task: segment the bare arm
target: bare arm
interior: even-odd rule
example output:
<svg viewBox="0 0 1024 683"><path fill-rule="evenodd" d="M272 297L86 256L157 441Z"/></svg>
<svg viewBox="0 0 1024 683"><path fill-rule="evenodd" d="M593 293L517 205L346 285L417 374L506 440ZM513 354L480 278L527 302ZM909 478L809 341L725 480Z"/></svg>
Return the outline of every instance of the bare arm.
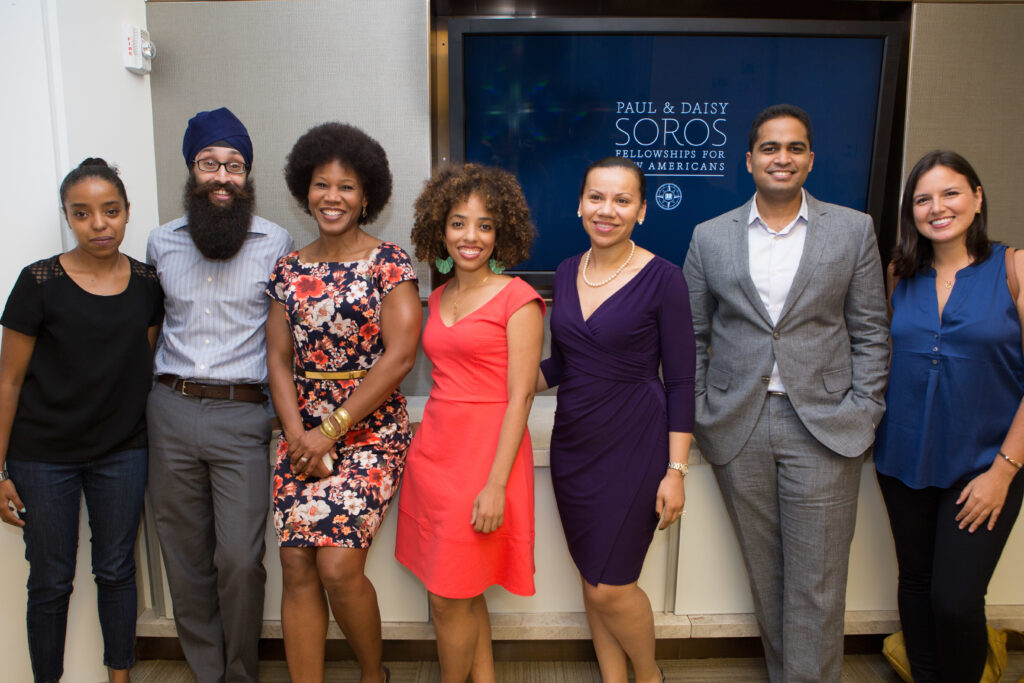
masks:
<svg viewBox="0 0 1024 683"><path fill-rule="evenodd" d="M20 393L34 348L36 337L23 334L8 328L4 328L0 348L0 470L5 465L10 436ZM24 512L24 506L17 492L14 482L8 479L0 483L0 517L6 523L20 527L24 526L24 522L15 514L15 510Z"/></svg>
<svg viewBox="0 0 1024 683"><path fill-rule="evenodd" d="M1001 512L1010 484L1020 470L1001 456L997 454L988 470L974 478L966 485L957 502L963 506L956 517L961 529L966 528L972 533L983 525L992 530ZM1000 451L1018 463L1024 463L1024 398L1022 398L1006 436L1001 445ZM1022 340L1024 340L1024 288L1020 288L1015 302L1019 317L1022 322ZM1024 272L1024 250L1017 250L1013 255L1016 273Z"/></svg>
<svg viewBox="0 0 1024 683"><path fill-rule="evenodd" d="M540 306L532 302L522 307L510 316L506 330L508 349L508 371L507 380L508 406L503 417L493 463L487 482L474 501L471 522L475 531L490 534L502 525L506 485L523 437L534 396L543 339L543 317Z"/></svg>
<svg viewBox="0 0 1024 683"><path fill-rule="evenodd" d="M384 350L367 375L344 403L344 407L352 417L353 425L375 411L396 389L414 365L422 327L422 311L416 281L406 281L395 286L384 298L380 315L381 337Z"/></svg>
<svg viewBox="0 0 1024 683"><path fill-rule="evenodd" d="M152 352L155 352L156 346L161 330L161 325L156 325L148 327L147 331L147 338Z"/></svg>

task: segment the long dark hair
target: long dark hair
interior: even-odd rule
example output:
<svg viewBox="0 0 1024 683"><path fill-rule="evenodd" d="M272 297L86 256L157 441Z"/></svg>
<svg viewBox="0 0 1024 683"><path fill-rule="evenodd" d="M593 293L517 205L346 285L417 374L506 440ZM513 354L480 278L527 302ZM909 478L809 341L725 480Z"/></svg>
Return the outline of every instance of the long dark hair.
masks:
<svg viewBox="0 0 1024 683"><path fill-rule="evenodd" d="M920 236L916 227L913 209L913 198L921 175L938 166L943 166L966 178L971 189L975 194L981 187L981 182L976 172L967 160L956 152L945 150L935 150L927 154L916 163L908 176L902 198L900 214L900 237L892 257L892 266L895 275L900 278L908 278L925 271L931 267L934 255L931 241ZM987 201L982 201L980 212L975 217L966 234L966 248L973 261L980 262L987 258L991 251L991 242L987 235Z"/></svg>

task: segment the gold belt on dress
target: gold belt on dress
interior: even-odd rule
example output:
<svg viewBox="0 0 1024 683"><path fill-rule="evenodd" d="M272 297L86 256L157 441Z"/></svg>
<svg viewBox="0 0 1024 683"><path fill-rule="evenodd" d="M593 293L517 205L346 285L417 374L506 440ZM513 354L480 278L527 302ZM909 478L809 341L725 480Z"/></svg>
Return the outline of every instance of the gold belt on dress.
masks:
<svg viewBox="0 0 1024 683"><path fill-rule="evenodd" d="M305 378L310 379L335 380L341 380L360 379L364 377L368 374L367 370L346 371L332 372L323 372L303 370L302 373Z"/></svg>

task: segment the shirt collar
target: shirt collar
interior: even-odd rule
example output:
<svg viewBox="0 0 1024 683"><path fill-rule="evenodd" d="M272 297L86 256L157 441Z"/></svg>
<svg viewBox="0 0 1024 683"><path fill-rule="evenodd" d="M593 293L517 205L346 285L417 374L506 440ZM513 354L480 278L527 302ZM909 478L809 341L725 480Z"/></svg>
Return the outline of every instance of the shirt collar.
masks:
<svg viewBox="0 0 1024 683"><path fill-rule="evenodd" d="M809 223L809 211L806 191L801 187L801 204L796 219L788 226L777 233L770 231L774 234L786 234L792 230L801 218L805 223ZM748 227L759 226L766 230L770 230L759 214L755 194L750 203L750 209L748 219Z"/></svg>

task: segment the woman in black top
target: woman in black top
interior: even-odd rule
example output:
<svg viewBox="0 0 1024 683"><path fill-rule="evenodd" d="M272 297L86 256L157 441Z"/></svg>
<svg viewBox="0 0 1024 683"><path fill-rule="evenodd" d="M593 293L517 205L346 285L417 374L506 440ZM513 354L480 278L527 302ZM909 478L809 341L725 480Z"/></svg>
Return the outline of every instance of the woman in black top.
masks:
<svg viewBox="0 0 1024 683"><path fill-rule="evenodd" d="M36 681L58 681L62 675L68 604L75 571L81 497L85 494L92 537L92 565L98 589L99 615L111 681L128 683L133 654L136 614L134 543L137 535L147 472L147 457L144 408L151 383L152 350L163 314L163 295L154 269L118 252L130 214L125 189L115 170L100 159L87 159L65 177L59 192L64 214L78 244L73 250L32 264L23 269L9 297L0 324L4 327L0 352L0 515L5 523L22 528L29 565L27 626L30 656Z"/></svg>

